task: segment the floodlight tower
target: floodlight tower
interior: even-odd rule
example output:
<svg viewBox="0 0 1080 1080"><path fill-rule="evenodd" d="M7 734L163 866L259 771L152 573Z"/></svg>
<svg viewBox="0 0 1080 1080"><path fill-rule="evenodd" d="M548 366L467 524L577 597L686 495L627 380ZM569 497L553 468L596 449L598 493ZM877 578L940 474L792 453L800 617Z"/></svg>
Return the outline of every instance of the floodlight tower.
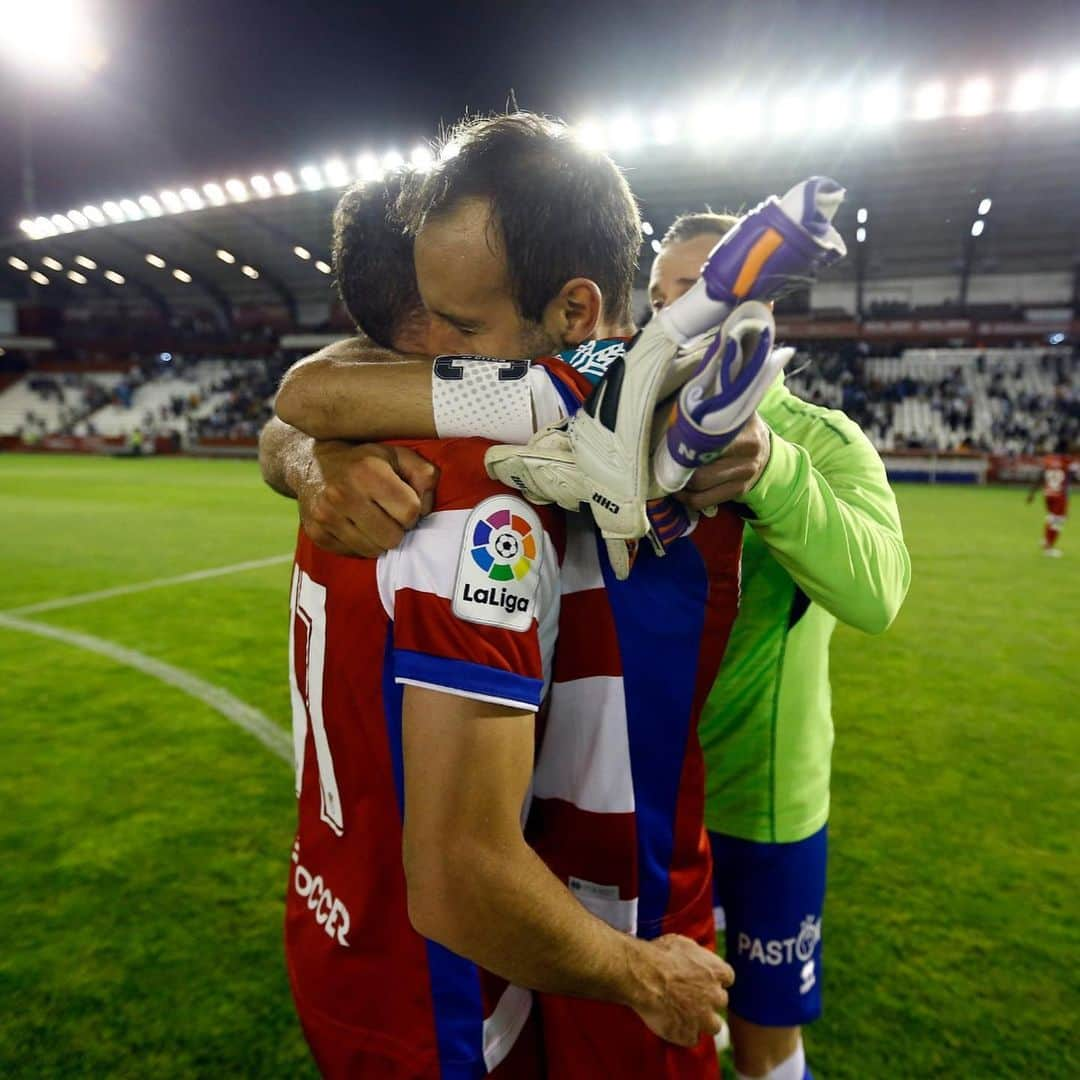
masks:
<svg viewBox="0 0 1080 1080"><path fill-rule="evenodd" d="M104 64L105 54L93 24L92 12L88 0L0 0L0 54L25 81L19 110L23 212L32 217L36 203L31 96L41 86L77 86Z"/></svg>

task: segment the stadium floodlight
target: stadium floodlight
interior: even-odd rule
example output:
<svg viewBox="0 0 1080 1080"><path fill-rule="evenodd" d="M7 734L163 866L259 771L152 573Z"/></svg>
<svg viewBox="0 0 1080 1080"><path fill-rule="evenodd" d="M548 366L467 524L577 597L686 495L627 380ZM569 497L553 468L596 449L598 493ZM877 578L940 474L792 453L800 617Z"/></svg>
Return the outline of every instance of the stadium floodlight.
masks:
<svg viewBox="0 0 1080 1080"><path fill-rule="evenodd" d="M145 257L147 263L159 269L164 269L166 266L166 261L158 255L153 253L147 253Z"/></svg>
<svg viewBox="0 0 1080 1080"><path fill-rule="evenodd" d="M19 222L19 229L31 239L38 239L39 236L37 224L31 219L24 219Z"/></svg>
<svg viewBox="0 0 1080 1080"><path fill-rule="evenodd" d="M655 230L652 224L648 221L643 221L641 226L642 232L645 236L653 236Z"/></svg>
<svg viewBox="0 0 1080 1080"><path fill-rule="evenodd" d="M869 88L863 99L861 116L863 123L869 126L883 126L894 121L899 116L900 96L897 84L892 81L885 81Z"/></svg>
<svg viewBox="0 0 1080 1080"><path fill-rule="evenodd" d="M224 249L218 249L216 252L216 257L223 262L231 265L236 262L236 257L230 252Z"/></svg>
<svg viewBox="0 0 1080 1080"><path fill-rule="evenodd" d="M115 270L109 269L104 272L103 276L109 281L114 284L121 286L125 284L126 280L124 276Z"/></svg>
<svg viewBox="0 0 1080 1080"><path fill-rule="evenodd" d="M651 125L651 136L654 143L661 146L673 145L679 138L680 129L677 120L670 113L660 113L653 117Z"/></svg>
<svg viewBox="0 0 1080 1080"><path fill-rule="evenodd" d="M148 194L139 197L138 201L144 211L152 217L160 217L164 212L163 208L156 198Z"/></svg>
<svg viewBox="0 0 1080 1080"><path fill-rule="evenodd" d="M976 238L982 235L985 228L985 221L982 219L978 219L973 224L971 228L971 236Z"/></svg>
<svg viewBox="0 0 1080 1080"><path fill-rule="evenodd" d="M99 207L92 205L87 205L83 207L82 212L93 225L102 226L107 223L106 218L102 211Z"/></svg>
<svg viewBox="0 0 1080 1080"><path fill-rule="evenodd" d="M60 80L73 81L100 68L106 57L91 22L91 17L86 4L77 0L35 0L35 3L3 3L0 25L0 48L16 64L32 75L45 77L52 81Z"/></svg>
<svg viewBox="0 0 1080 1080"><path fill-rule="evenodd" d="M204 203L202 199L194 189L190 187L184 187L179 193L180 198L187 209L194 211L203 209Z"/></svg>
<svg viewBox="0 0 1080 1080"><path fill-rule="evenodd" d="M856 232L856 239L858 243L865 243L867 235L867 230L863 227L859 227Z"/></svg>
<svg viewBox="0 0 1080 1080"><path fill-rule="evenodd" d="M979 216L985 216L990 210L992 206L992 198L986 197L980 201L977 212Z"/></svg>
<svg viewBox="0 0 1080 1080"><path fill-rule="evenodd" d="M1073 65L1062 73L1059 79L1055 99L1056 105L1061 108L1071 108L1080 107L1080 65Z"/></svg>
<svg viewBox="0 0 1080 1080"><path fill-rule="evenodd" d="M391 150L382 157L382 167L387 172L392 172L402 168L405 163L403 156L396 150Z"/></svg>
<svg viewBox="0 0 1080 1080"><path fill-rule="evenodd" d="M174 268L172 272L173 277L182 283L191 283L193 277L186 271L179 268Z"/></svg>
<svg viewBox="0 0 1080 1080"><path fill-rule="evenodd" d="M113 201L107 201L102 204L102 208L110 220L115 223L121 223L126 220L126 216L117 202Z"/></svg>
<svg viewBox="0 0 1080 1080"><path fill-rule="evenodd" d="M371 153L363 153L356 158L356 174L359 181L363 183L373 182L382 178L383 172L375 155Z"/></svg>
<svg viewBox="0 0 1080 1080"><path fill-rule="evenodd" d="M844 126L849 121L852 103L850 94L843 90L831 90L820 96L815 103L814 116L815 126L820 130L835 130Z"/></svg>
<svg viewBox="0 0 1080 1080"><path fill-rule="evenodd" d="M50 256L46 256L41 259L43 265L52 270L59 272L63 270L63 265L56 259Z"/></svg>
<svg viewBox="0 0 1080 1080"><path fill-rule="evenodd" d="M915 94L914 115L917 120L934 120L943 116L945 107L946 95L946 88L943 82L937 81L922 85Z"/></svg>
<svg viewBox="0 0 1080 1080"><path fill-rule="evenodd" d="M712 142L716 142L722 134L734 138L745 138L762 127L764 116L763 102L756 97L744 96L737 99L731 109L725 109L722 103L716 102L706 116L706 121L713 130L709 137ZM724 129L722 119L727 111L737 118L737 123Z"/></svg>
<svg viewBox="0 0 1080 1080"><path fill-rule="evenodd" d="M636 151L641 147L644 140L642 130L637 120L628 112L623 112L614 118L611 122L608 129L608 137L611 144L615 149L630 152Z"/></svg>
<svg viewBox="0 0 1080 1080"><path fill-rule="evenodd" d="M76 255L74 260L76 264L90 270L97 270L97 263L92 259L84 255Z"/></svg>
<svg viewBox="0 0 1080 1080"><path fill-rule="evenodd" d="M589 149L601 152L607 150L607 141L605 132L599 123L589 118L576 126L575 130L577 138L582 145Z"/></svg>
<svg viewBox="0 0 1080 1080"><path fill-rule="evenodd" d="M258 270L249 265L243 265L241 268L241 272L250 279L254 280L258 279L260 275Z"/></svg>
<svg viewBox="0 0 1080 1080"><path fill-rule="evenodd" d="M328 186L340 188L346 186L350 180L348 168L344 161L339 158L335 158L325 162L323 166L323 173L326 179Z"/></svg>
<svg viewBox="0 0 1080 1080"><path fill-rule="evenodd" d="M84 229L89 227L90 223L88 218L80 210L68 210L66 216L77 228Z"/></svg>
<svg viewBox="0 0 1080 1080"><path fill-rule="evenodd" d="M856 219L858 224L865 224L868 220L868 209L864 207L857 210Z"/></svg>
<svg viewBox="0 0 1080 1080"><path fill-rule="evenodd" d="M183 202L177 194L170 190L164 190L159 193L160 202L169 213L179 213L185 210Z"/></svg>
<svg viewBox="0 0 1080 1080"><path fill-rule="evenodd" d="M30 277L32 281L39 285L46 286L50 284L50 279L44 274L38 271L32 271Z"/></svg>
<svg viewBox="0 0 1080 1080"><path fill-rule="evenodd" d="M43 216L38 216L34 221L38 239L57 235L58 231L49 219Z"/></svg>
<svg viewBox="0 0 1080 1080"><path fill-rule="evenodd" d="M322 260L315 261L315 268L324 274L331 274L331 266Z"/></svg>
<svg viewBox="0 0 1080 1080"><path fill-rule="evenodd" d="M978 116L983 115L990 111L993 99L993 88L991 82L982 76L965 82L960 89L958 100L958 112L964 116Z"/></svg>
<svg viewBox="0 0 1080 1080"><path fill-rule="evenodd" d="M76 284L83 285L87 284L88 279L80 272L73 270L68 270L66 277Z"/></svg>
<svg viewBox="0 0 1080 1080"><path fill-rule="evenodd" d="M1040 70L1025 73L1019 76L1014 83L1009 100L1008 107L1011 111L1018 112L1030 111L1041 107L1045 102L1049 81L1046 72Z"/></svg>
<svg viewBox="0 0 1080 1080"><path fill-rule="evenodd" d="M249 197L247 189L243 181L238 178L231 178L225 181L225 190L232 199L237 202L246 202Z"/></svg>
<svg viewBox="0 0 1080 1080"><path fill-rule="evenodd" d="M121 209L125 215L127 220L132 221L142 220L145 215L132 199L122 199L119 204ZM148 195L144 198L151 198Z"/></svg>
<svg viewBox="0 0 1080 1080"><path fill-rule="evenodd" d="M53 225L62 233L71 233L75 231L75 227L65 216L58 214L54 214L50 219Z"/></svg>
<svg viewBox="0 0 1080 1080"><path fill-rule="evenodd" d="M662 245L661 245L660 241L654 238L650 243L650 247L654 253L659 254Z"/></svg>
<svg viewBox="0 0 1080 1080"><path fill-rule="evenodd" d="M18 257L13 255L8 257L8 265L17 270L25 272L25 271L29 270L29 263Z"/></svg>
<svg viewBox="0 0 1080 1080"><path fill-rule="evenodd" d="M306 189L310 191L314 191L322 189L324 185L324 181L321 173L318 167L313 165L305 165L300 170L300 179Z"/></svg>
<svg viewBox="0 0 1080 1080"><path fill-rule="evenodd" d="M415 171L423 173L430 171L434 164L434 156L428 146L423 144L419 144L410 152L410 164Z"/></svg>
<svg viewBox="0 0 1080 1080"><path fill-rule="evenodd" d="M295 193L297 189L296 183L290 172L283 170L279 170L274 173L272 179L279 192L284 195L290 195Z"/></svg>
<svg viewBox="0 0 1080 1080"><path fill-rule="evenodd" d="M774 105L772 114L773 130L779 133L789 133L806 129L807 123L806 93L800 91L796 91L784 95Z"/></svg>
<svg viewBox="0 0 1080 1080"><path fill-rule="evenodd" d="M294 254L301 259L306 260L311 259L311 254L309 250L297 244L293 249Z"/></svg>
<svg viewBox="0 0 1080 1080"><path fill-rule="evenodd" d="M210 182L203 185L203 191L207 198L213 206L223 206L227 201L227 197L221 185L215 182Z"/></svg>
<svg viewBox="0 0 1080 1080"><path fill-rule="evenodd" d="M724 112L721 102L702 102L690 112L687 134L692 145L699 149L706 149L714 145L720 137Z"/></svg>
<svg viewBox="0 0 1080 1080"><path fill-rule="evenodd" d="M267 198L273 196L273 187L270 181L265 175L258 174L251 177L249 182L251 187L260 198Z"/></svg>

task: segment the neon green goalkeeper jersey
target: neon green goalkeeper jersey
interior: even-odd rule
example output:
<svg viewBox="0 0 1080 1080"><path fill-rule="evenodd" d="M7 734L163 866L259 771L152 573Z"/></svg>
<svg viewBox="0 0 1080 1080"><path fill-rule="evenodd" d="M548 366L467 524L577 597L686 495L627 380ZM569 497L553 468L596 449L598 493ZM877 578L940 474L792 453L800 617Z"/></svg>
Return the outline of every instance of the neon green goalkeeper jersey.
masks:
<svg viewBox="0 0 1080 1080"><path fill-rule="evenodd" d="M808 404L786 389L781 375L768 392L758 411L773 433L770 460L753 489L741 500L750 512L744 538L741 605L720 672L703 711L699 730L706 764L706 824L710 830L758 842L793 842L809 836L827 823L833 733L828 651L836 619L873 634L888 628L905 597L910 579L910 565L895 500L878 454L859 427L843 413Z"/></svg>

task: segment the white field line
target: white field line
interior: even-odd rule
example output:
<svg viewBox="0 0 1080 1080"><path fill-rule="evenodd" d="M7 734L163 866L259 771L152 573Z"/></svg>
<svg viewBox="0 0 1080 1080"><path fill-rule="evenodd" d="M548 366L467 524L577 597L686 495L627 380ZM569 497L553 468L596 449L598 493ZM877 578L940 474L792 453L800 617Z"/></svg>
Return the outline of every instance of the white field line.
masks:
<svg viewBox="0 0 1080 1080"><path fill-rule="evenodd" d="M33 614L86 604L109 598L137 593L158 588L205 580L238 572L276 565L292 561L294 555L290 553L192 572L172 577L161 578L85 593L56 598L7 610L4 614L17 616Z"/></svg>
<svg viewBox="0 0 1080 1080"><path fill-rule="evenodd" d="M44 637L91 652L155 678L201 701L250 734L283 760L292 762L292 737L271 722L262 712L240 700L224 689L162 661L91 635L21 618L9 613L0 613L0 627ZM271 561L284 561L280 558Z"/></svg>

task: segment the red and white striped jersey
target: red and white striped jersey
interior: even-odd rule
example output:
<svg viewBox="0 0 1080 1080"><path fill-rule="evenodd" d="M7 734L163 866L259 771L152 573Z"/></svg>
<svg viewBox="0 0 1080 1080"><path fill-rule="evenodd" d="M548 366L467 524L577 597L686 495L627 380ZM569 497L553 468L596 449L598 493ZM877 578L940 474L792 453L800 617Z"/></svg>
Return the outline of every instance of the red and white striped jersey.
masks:
<svg viewBox="0 0 1080 1080"><path fill-rule="evenodd" d="M564 545L562 515L538 509L486 478L480 439L410 444L442 469L435 510L396 549L375 561L340 557L318 549L301 531L293 576L290 642L298 821L287 896L285 930L287 959L298 1010L310 1029L341 1029L346 1043L399 1063L402 1076L480 1076L503 1060L528 1016L532 995L482 973L473 964L419 935L409 923L402 858L403 767L401 734L403 686L412 684L536 711L550 676L559 605L558 574Z"/></svg>

